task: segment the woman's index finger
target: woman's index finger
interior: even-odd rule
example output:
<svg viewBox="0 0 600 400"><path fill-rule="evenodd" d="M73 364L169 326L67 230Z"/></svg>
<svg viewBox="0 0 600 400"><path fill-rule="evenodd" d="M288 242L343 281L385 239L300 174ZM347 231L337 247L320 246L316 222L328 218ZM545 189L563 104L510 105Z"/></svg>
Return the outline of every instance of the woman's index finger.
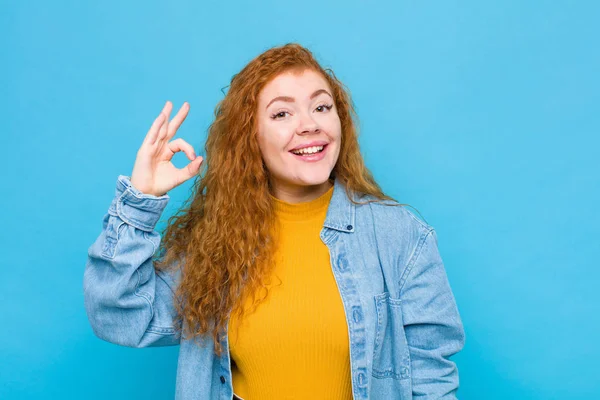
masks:
<svg viewBox="0 0 600 400"><path fill-rule="evenodd" d="M166 118L165 114L161 111L161 112L154 121L149 130L144 141L149 144L154 144L158 135L159 129L164 121L165 117Z"/></svg>

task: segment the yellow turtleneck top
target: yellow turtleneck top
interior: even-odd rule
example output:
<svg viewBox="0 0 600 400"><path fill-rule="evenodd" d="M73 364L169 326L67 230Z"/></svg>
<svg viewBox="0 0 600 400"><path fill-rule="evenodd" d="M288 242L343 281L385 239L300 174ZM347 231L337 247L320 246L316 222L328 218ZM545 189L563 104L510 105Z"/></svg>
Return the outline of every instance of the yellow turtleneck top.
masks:
<svg viewBox="0 0 600 400"><path fill-rule="evenodd" d="M313 399L344 400L352 398L348 329L342 302L331 267L329 250L319 237L333 191L333 185L328 191L312 201L292 204L273 197L277 219L280 224L280 241L275 257L275 268L266 299L261 301L254 312L245 314L242 323L232 315L228 328L229 345L232 363L233 392L245 400L295 399ZM247 311L251 303L250 295L244 307ZM257 300L265 295L262 291ZM239 325L239 336L235 333Z"/></svg>

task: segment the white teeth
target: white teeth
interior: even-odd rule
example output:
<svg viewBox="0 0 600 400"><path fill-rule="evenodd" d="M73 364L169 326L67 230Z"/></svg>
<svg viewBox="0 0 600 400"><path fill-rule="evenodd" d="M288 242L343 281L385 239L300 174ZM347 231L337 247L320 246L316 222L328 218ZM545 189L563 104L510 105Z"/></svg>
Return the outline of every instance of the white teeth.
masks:
<svg viewBox="0 0 600 400"><path fill-rule="evenodd" d="M312 154L316 153L320 151L325 147L323 146L312 146L314 147L309 147L298 150L292 151L295 154Z"/></svg>

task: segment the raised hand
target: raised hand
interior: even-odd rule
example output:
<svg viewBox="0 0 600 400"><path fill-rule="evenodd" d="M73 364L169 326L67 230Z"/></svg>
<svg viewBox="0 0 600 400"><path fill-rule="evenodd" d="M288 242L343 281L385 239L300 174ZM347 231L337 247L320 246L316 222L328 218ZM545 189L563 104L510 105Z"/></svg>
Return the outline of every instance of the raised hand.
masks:
<svg viewBox="0 0 600 400"><path fill-rule="evenodd" d="M185 102L175 117L169 123L169 118L172 108L172 103L168 100L159 116L155 119L138 151L130 181L133 186L143 193L158 196L164 195L170 190L196 175L203 160L202 156L196 156L193 147L181 138L169 142L187 116L189 109L189 104ZM171 161L173 155L182 150L191 161L183 169L177 169Z"/></svg>

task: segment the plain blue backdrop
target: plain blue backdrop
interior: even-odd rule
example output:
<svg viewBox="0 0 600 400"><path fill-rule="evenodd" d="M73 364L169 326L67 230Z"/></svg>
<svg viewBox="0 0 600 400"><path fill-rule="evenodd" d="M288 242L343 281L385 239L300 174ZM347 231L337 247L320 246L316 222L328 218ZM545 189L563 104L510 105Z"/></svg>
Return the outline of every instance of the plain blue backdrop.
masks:
<svg viewBox="0 0 600 400"><path fill-rule="evenodd" d="M99 235L120 174L130 175L142 139L167 99L172 101L176 110L187 100L192 109L177 135L190 143L201 156L215 105L232 76L261 51L292 41L306 46L350 88L360 119L360 141L365 160L386 193L417 208L438 233L439 246L466 330L466 348L454 358L460 369L460 399L567 399L600 398L600 318L599 313L600 203L599 8L597 2L450 1L446 2L386 1L285 2L267 1L80 2L2 1L0 16L1 74L2 212L0 301L0 399L166 399L174 397L178 348L131 349L107 343L95 337L85 314L82 283L88 248ZM170 192L171 200L159 229L189 194L190 181ZM179 168L189 162L181 152L173 160Z"/></svg>

